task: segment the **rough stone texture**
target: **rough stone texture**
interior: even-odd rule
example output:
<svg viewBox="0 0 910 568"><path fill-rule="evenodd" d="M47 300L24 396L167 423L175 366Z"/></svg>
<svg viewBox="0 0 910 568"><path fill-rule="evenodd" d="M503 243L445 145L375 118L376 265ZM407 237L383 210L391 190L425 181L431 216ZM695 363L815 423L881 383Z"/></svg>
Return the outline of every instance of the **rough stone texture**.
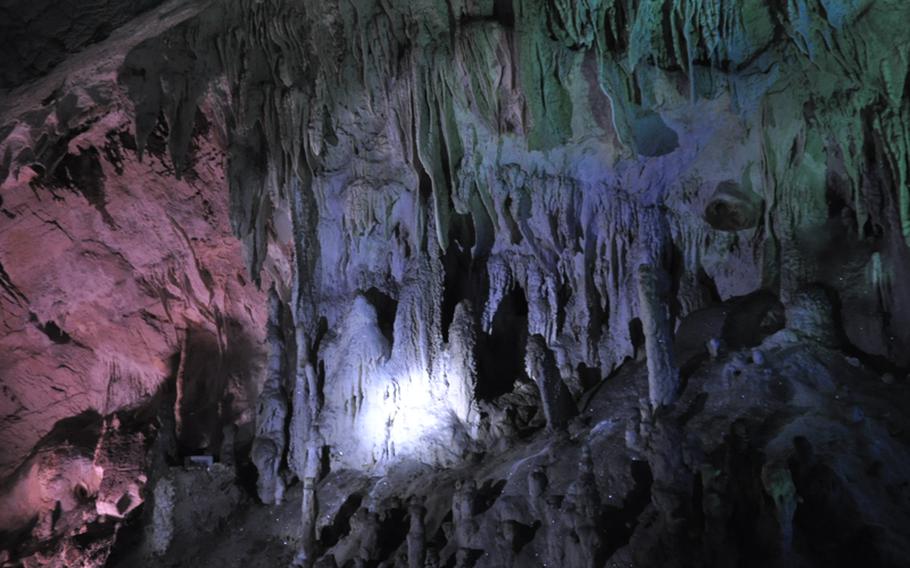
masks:
<svg viewBox="0 0 910 568"><path fill-rule="evenodd" d="M706 206L705 219L713 228L725 231L736 231L754 228L761 222L763 211L763 203L761 197L750 190L730 181L725 181L720 183Z"/></svg>
<svg viewBox="0 0 910 568"><path fill-rule="evenodd" d="M635 352L635 318L640 311L634 271L639 263L651 263L672 275L671 318L766 286L785 300L808 283L821 282L840 296L846 335L857 348L905 365L909 335L891 322L910 311L896 283L908 266L904 127L906 61L891 50L863 48L871 31L906 14L906 6L889 0L824 11L799 2L786 9L751 2L742 9L712 2L590 3L582 9L559 2L527 2L506 11L497 3L423 1L415 3L301 6L277 1L213 6L201 17L131 51L120 76L136 104L137 137L140 148L162 112L173 126L169 146L175 164L184 161L192 111L211 81L224 76L232 97L229 171L235 227L248 246L251 270L273 277L296 325L303 386L324 371L327 387L321 399L306 385L291 443L300 438L324 439L337 466L381 464L403 455L440 461L454 431L473 429L463 410L444 420L444 435L416 436L394 416L411 405L435 424L448 403L466 409L469 402L441 395L446 337L456 303L469 299L480 315L479 352L494 345L501 300L514 293L522 307L509 322L547 340L567 384L580 383L579 368L606 375ZM710 227L701 214L730 179L751 193L745 214L731 211L723 232ZM360 388L359 369L378 369L382 327L391 328L389 361ZM463 379L481 393L490 374ZM355 441L341 437L353 409ZM377 313L374 325L361 304L367 296ZM833 267L824 253L833 246L842 252ZM375 340L351 340L366 325Z"/></svg>
<svg viewBox="0 0 910 568"><path fill-rule="evenodd" d="M320 510L313 553L324 566L356 565L359 558L369 565L410 566L409 550L419 554L415 516L422 513L427 562L484 567L553 565L577 568L592 566L851 566L857 564L900 567L910 550L906 481L910 473L906 434L910 425L901 410L907 403L908 389L883 385L869 369L852 366L842 354L816 344L801 344L768 349L764 366L735 363L735 353L704 364L689 377L689 384L675 404L653 419L641 417L640 400L647 395L647 368L639 362L626 365L593 396L584 414L572 422L569 435L555 436L541 428L503 452L491 452L481 460L443 469L401 461L382 476L370 478L349 470L334 470L318 483ZM285 505L236 510L223 532L188 550L145 564L124 561L121 566L156 565L170 561L182 566L220 566L228 559L242 558L244 565L262 568L289 561L298 542L300 484L291 487ZM633 424L640 443L630 444L626 424ZM738 365L739 374L724 372L732 364ZM856 419L852 407L862 408L862 418Z"/></svg>
<svg viewBox="0 0 910 568"><path fill-rule="evenodd" d="M56 421L92 409L105 414L151 398L165 379L174 376L179 361L191 386L186 395L196 405L188 427L198 431L182 442L196 446L213 431L216 440L222 430L218 413L244 412L258 391L266 303L243 269L241 247L230 235L224 174L224 154L210 110L196 112L191 165L178 180L165 150L167 126L161 122L143 161L138 161L132 119L132 105L126 102L107 61L99 63L90 82L81 69L41 104L19 115L16 107L7 107L0 122L5 125L0 143L2 215L0 219L0 377L0 476L8 475L37 441ZM220 392L233 397L233 402L195 400ZM253 415L248 415L234 417L249 425ZM24 98L13 99L21 108Z"/></svg>
<svg viewBox="0 0 910 568"><path fill-rule="evenodd" d="M153 501L154 505L148 540L149 544L149 551L154 555L160 556L166 554L174 539L175 525L174 513L176 496L173 481L167 478L163 478L155 485Z"/></svg>
<svg viewBox="0 0 910 568"><path fill-rule="evenodd" d="M425 565L652 565L821 564L868 558L888 567L907 557L904 483L908 462L899 391L871 377L906 374L910 354L910 297L902 288L910 275L909 34L897 24L910 16L904 1L534 0L327 1L241 0L201 4L174 2L72 58L72 72L58 89L60 72L16 89L0 122L4 225L0 227L5 350L17 390L2 431L19 457L56 419L94 407L108 413L150 395L167 375L175 377L174 447L216 453L224 422L259 420L253 453L262 501L278 503L286 483L293 491L296 536L267 546L273 558L302 565L407 565L408 497L424 502ZM253 285L274 286L266 385L260 392L252 362L266 324L266 299ZM174 562L221 562L244 542L222 551L195 550ZM244 246L246 272L238 277L239 246L225 234L227 190L232 228ZM667 287L640 286L639 266L667 275ZM224 512L237 527L258 518L253 507ZM52 394L50 372L73 375L52 382L83 390ZM26 395L60 402L42 413ZM560 398L581 410L575 419L559 411ZM677 342L683 350L679 369L669 355ZM127 219L142 219L143 232L127 229ZM119 181L143 179L142 192ZM288 534L265 525L256 534ZM35 255L35 234L48 254Z"/></svg>
<svg viewBox="0 0 910 568"><path fill-rule="evenodd" d="M168 459L177 462L179 452L203 450L218 455L224 424L239 424L238 440L248 446L253 435L253 404L260 388L266 303L244 267L242 247L231 235L225 178L223 122L215 94L193 114L192 149L179 176L166 151L169 127L161 120L140 161L135 140L132 105L119 85L117 72L127 52L144 39L162 32L200 11L192 3L174 2L132 21L103 41L69 58L61 67L50 69L59 53L50 48L44 66L19 69L29 76L46 75L0 95L0 403L0 464L3 555L31 566L104 566L123 521L136 519L136 508L151 496L155 485L146 451L151 432L173 442ZM102 25L108 15L121 24L134 15L111 3L102 7L84 6L78 16L64 18L74 35L65 50L84 48L81 26ZM150 423L166 387L179 374L185 412L177 414L182 435L175 436L173 408L157 430ZM96 436L89 445L56 445L61 436ZM45 27L31 45L69 33ZM63 12L55 12L51 21L32 20L33 25L53 25ZM94 416L90 431L72 421ZM19 62L4 61L3 76Z"/></svg>
<svg viewBox="0 0 910 568"><path fill-rule="evenodd" d="M217 532L237 506L243 495L234 483L234 473L231 468L215 463L211 468L193 469L172 468L156 487L154 507L153 544L152 552L159 557L166 554L168 549L173 548L179 551L193 545L193 541L201 536ZM159 496L159 489L162 485L164 489Z"/></svg>
<svg viewBox="0 0 910 568"><path fill-rule="evenodd" d="M112 414L106 418L88 410L78 416L62 420L39 442L16 472L0 483L0 547L24 566L59 566L66 565L92 567L104 565L120 527L119 523L144 502L147 479L145 455L154 431L139 413Z"/></svg>
<svg viewBox="0 0 910 568"><path fill-rule="evenodd" d="M41 2L18 0L4 0L0 5L0 52L5 54L0 69L0 88L15 87L29 80L46 74L68 56L79 51L87 46L104 40L116 29L141 13L162 3L162 0L92 0L88 1L68 0L61 2Z"/></svg>
<svg viewBox="0 0 910 568"><path fill-rule="evenodd" d="M838 340L836 332L837 328L834 321L834 311L832 303L824 289L817 287L809 287L796 292L786 307L786 314L787 328L795 333L802 339L817 341L827 345L837 344Z"/></svg>

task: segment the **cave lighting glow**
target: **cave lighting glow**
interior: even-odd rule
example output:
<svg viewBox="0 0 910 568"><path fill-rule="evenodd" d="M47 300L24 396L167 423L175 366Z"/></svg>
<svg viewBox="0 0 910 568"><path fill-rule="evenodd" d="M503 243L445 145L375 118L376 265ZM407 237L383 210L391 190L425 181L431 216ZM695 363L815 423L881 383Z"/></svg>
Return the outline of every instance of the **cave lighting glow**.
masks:
<svg viewBox="0 0 910 568"><path fill-rule="evenodd" d="M453 410L452 401L445 399L445 387L436 383L426 372L411 371L385 381L377 381L365 397L368 402L363 406L359 430L351 433L363 444L374 448L373 460L377 462L390 462L406 459L429 460L428 447L438 447L460 427L460 417ZM432 439L436 444L428 443Z"/></svg>

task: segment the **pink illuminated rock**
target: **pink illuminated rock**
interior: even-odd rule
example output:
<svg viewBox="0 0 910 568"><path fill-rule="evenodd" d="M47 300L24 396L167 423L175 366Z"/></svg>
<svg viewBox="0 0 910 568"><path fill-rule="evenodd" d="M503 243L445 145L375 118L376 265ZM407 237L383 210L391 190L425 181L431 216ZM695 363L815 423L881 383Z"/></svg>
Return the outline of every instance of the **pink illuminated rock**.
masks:
<svg viewBox="0 0 910 568"><path fill-rule="evenodd" d="M233 393L230 412L248 424L245 403L257 393L265 310L265 299L244 274L241 244L230 235L222 150L215 141L199 138L192 155L193 164L178 181L165 154L150 151L140 163L133 150L131 120L115 92L107 92L101 105L79 89L50 104L55 111L37 124L20 123L0 147L0 152L37 153L31 164L17 163L0 187L3 214L0 218L0 374L0 477L8 475L35 443L58 420L91 409L104 413L135 405L153 395L167 377L172 376L187 334L190 347L204 347L205 354L188 355L189 362L198 361L187 378L191 397L217 383L220 391ZM42 135L56 141L52 156L37 156ZM208 128L206 118L199 114L197 134ZM206 418L204 426L220 433L221 426ZM100 85L112 90L112 76ZM216 411L223 400L211 401Z"/></svg>
<svg viewBox="0 0 910 568"><path fill-rule="evenodd" d="M146 460L152 429L134 414L114 415L104 418L93 412L85 412L78 416L62 420L40 441L24 463L0 487L0 534L26 535L15 548L15 553L25 566L102 566L120 526L118 522L144 502L144 490L147 481ZM79 537L91 529L93 536L88 549Z"/></svg>

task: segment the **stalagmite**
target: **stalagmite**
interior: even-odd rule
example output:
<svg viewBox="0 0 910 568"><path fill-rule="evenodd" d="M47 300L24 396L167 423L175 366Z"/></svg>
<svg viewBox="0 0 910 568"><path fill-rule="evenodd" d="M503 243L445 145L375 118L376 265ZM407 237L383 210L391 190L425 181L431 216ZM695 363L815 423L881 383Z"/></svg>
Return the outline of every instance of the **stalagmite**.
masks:
<svg viewBox="0 0 910 568"><path fill-rule="evenodd" d="M300 548L293 565L302 568L310 568L316 561L315 549L316 541L316 524L319 507L316 486L320 474L321 464L320 447L315 440L309 440L306 446L305 463L302 478L301 525L300 531L301 539Z"/></svg>
<svg viewBox="0 0 910 568"><path fill-rule="evenodd" d="M476 510L477 488L473 479L466 479L456 483L456 488L453 494L452 511L452 519L454 527L454 534L456 546L456 567L461 568L468 566L468 558L470 557L473 540L478 528L474 518Z"/></svg>
<svg viewBox="0 0 910 568"><path fill-rule="evenodd" d="M251 458L258 470L257 488L259 497L265 504L281 504L285 489L281 471L287 446L287 436L288 398L285 386L286 360L286 345L282 331L282 304L276 291L273 287L269 293L269 314L267 336L269 351L267 366L267 377L257 402L256 433L251 452Z"/></svg>
<svg viewBox="0 0 910 568"><path fill-rule="evenodd" d="M637 276L638 294L642 326L644 334L647 359L649 394L650 403L653 409L669 405L675 400L679 386L679 374L674 361L672 350L672 333L667 295L666 275L659 269L651 265L645 264L639 266Z"/></svg>
<svg viewBox="0 0 910 568"><path fill-rule="evenodd" d="M477 342L475 318L471 302L463 301L456 306L448 334L446 377L449 383L451 404L455 413L465 424L469 432L476 436L479 425L479 415L474 394L476 390L477 376L476 347Z"/></svg>
<svg viewBox="0 0 910 568"><path fill-rule="evenodd" d="M408 510L410 517L409 531L407 537L407 555L409 568L424 568L426 560L426 543L425 516L426 510L420 502L415 500L409 504Z"/></svg>
<svg viewBox="0 0 910 568"><path fill-rule="evenodd" d="M540 335L533 335L528 340L525 361L526 372L536 383L540 393L541 401L548 428L557 429L564 427L577 411L569 391L559 374L554 355L547 346L544 338Z"/></svg>
<svg viewBox="0 0 910 568"><path fill-rule="evenodd" d="M312 338L308 328L312 323L305 318L305 311L300 302L304 301L298 296L294 328L295 332L296 354L290 430L291 435L289 460L294 471L303 482L299 548L293 564L302 568L310 568L315 563L316 521L319 507L316 492L316 485L321 469L321 437L316 425L319 412L319 390L316 372L310 351L312 343Z"/></svg>
<svg viewBox="0 0 910 568"><path fill-rule="evenodd" d="M222 440L220 454L219 458L221 463L226 466L234 468L235 464L235 452L236 426L232 424L228 424L223 427L222 432Z"/></svg>
<svg viewBox="0 0 910 568"><path fill-rule="evenodd" d="M781 545L784 554L789 555L793 544L794 530L794 519L798 505L798 497L789 468L783 463L768 463L763 467L761 477L764 489L772 498L780 531Z"/></svg>

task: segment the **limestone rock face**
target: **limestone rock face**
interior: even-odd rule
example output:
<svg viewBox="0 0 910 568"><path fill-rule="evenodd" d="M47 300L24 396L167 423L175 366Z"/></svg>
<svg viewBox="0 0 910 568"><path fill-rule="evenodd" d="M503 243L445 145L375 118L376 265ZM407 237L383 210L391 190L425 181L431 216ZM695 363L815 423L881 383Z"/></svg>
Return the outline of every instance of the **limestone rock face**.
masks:
<svg viewBox="0 0 910 568"><path fill-rule="evenodd" d="M182 3L115 28L136 14L114 3L81 8L78 15L66 16L71 33L80 34L84 19L116 14L108 37L54 68L29 69L44 76L0 95L0 384L0 473L4 511L0 531L7 536L40 525L15 555L43 559L49 565L103 564L122 520L132 517L148 496L151 464L146 453L158 430L147 421L180 374L184 401L192 408L182 418L183 434L177 441L184 450L218 453L223 423L239 424L247 445L253 436L253 405L263 379L265 298L244 269L242 245L231 236L223 143L215 104L194 109L193 154L179 175L166 153L167 127L163 122L140 161L135 140L133 108L118 83L117 70L131 46L197 13ZM91 548L73 537L100 522L105 519ZM59 442L61 436L96 437L84 443ZM64 34L44 26L40 42ZM78 37L65 50L81 49L88 38ZM143 424L117 427L118 415ZM2 35L4 43L26 30ZM50 547L34 557L41 542ZM6 58L3 73L15 63Z"/></svg>
<svg viewBox="0 0 910 568"><path fill-rule="evenodd" d="M148 479L146 453L151 445L154 431L145 420L138 420L135 413L114 414L107 417L90 411L58 421L52 430L40 440L14 474L6 478L0 486L0 543L6 551L13 550L19 560L28 566L76 565L103 566L117 535L119 523L144 503ZM87 541L83 535L90 530L92 535Z"/></svg>
<svg viewBox="0 0 910 568"><path fill-rule="evenodd" d="M66 18L49 7L8 2L29 56L0 70L0 285L0 477L25 469L30 448L59 421L92 410L104 419L154 403L158 438L148 460L148 487L92 478L107 453L72 456L74 480L98 488L97 511L126 517L141 498L161 494L149 553L182 562L170 541L200 528L173 515L180 457L223 458L236 481L288 519L287 506L298 508L292 539L268 521L258 528L281 563L336 565L732 565L762 549L768 562L829 562L845 551L825 546L812 522L895 492L908 460L891 400L862 382L867 375L905 376L910 361L910 161L910 113L909 4L902 1L619 0L151 1L127 5L111 0ZM833 522L832 532L862 534L852 553L899 559L907 535L873 529L904 518L887 503L866 516ZM257 517L232 497L216 517L237 527ZM887 449L865 469L843 456L877 441ZM840 404L854 388L881 416ZM840 484L862 471L877 471L852 494ZM240 542L205 558L216 564L245 545Z"/></svg>
<svg viewBox="0 0 910 568"><path fill-rule="evenodd" d="M32 108L26 107L27 97L47 96L40 89L6 98L0 147L2 214L0 218L0 375L3 384L0 394L0 475L8 475L34 444L59 420L91 409L104 414L139 404L150 398L183 362L188 380L186 396L210 407L191 418L206 435L191 434L184 442L194 446L210 432L222 431L215 417L222 400L206 401L203 390L234 398L221 413L244 412L258 391L263 355L265 299L244 270L240 243L231 237L223 152L213 108L196 112L192 164L178 176L165 151L167 129L163 124L140 162L133 132L132 106L117 85L114 64L104 61L72 72L73 79ZM91 80L77 78L92 71Z"/></svg>
<svg viewBox="0 0 910 568"><path fill-rule="evenodd" d="M246 244L251 273L272 278L296 328L294 349L307 385L325 379L325 391L305 387L299 407L309 408L295 435L329 445L352 426L343 416L356 407L355 433L385 440L353 460L378 464L405 452L413 438L393 417L412 400L447 432L470 431L468 400L448 401L462 409L446 418L433 409L447 384L445 345L455 306L465 299L477 308L477 376L467 373L464 383L493 398L509 391L514 377L499 379L489 369L502 363L520 377L524 338L504 344L497 335L497 321L545 339L568 386L582 384L581 370L605 376L635 352L641 313L636 268L645 263L669 272L668 325L689 312L764 288L785 300L809 283L819 282L840 296L846 336L859 349L906 365L910 336L888 322L910 313L910 305L894 282L910 268L903 169L885 157L905 155L906 139L900 124L906 66L889 59L889 50L861 49L865 37L907 10L893 1L822 12L801 4L791 12L768 6L664 2L641 7L628 2L507 4L424 1L354 9L340 2L312 8L283 2L221 4L129 52L119 76L134 103L139 149L163 116L171 128L167 146L176 165L187 156L192 112L212 84L224 85L231 95L228 172L234 227ZM378 315L367 327L388 331L387 386L361 381L362 368L378 369L381 348L370 340L351 342L351 328L362 325L358 298L366 298ZM866 115L881 128L856 129L854 117ZM825 252L843 251L832 265ZM852 151L859 143L871 149L864 155ZM844 53L827 48L835 38Z"/></svg>

